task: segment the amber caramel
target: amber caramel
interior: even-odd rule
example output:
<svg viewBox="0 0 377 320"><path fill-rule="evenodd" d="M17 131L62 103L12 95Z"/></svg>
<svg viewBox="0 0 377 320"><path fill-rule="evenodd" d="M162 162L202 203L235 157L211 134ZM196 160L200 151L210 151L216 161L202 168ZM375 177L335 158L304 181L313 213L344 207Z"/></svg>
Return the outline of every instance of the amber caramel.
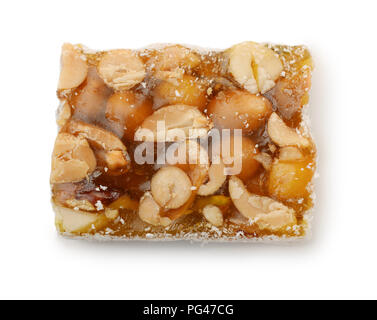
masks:
<svg viewBox="0 0 377 320"><path fill-rule="evenodd" d="M316 167L316 149L305 120L304 112L308 103L313 64L309 51L303 46L286 46L245 42L224 50L210 50L178 45L163 45L137 50L92 51L81 45L64 44L62 51L62 68L57 94L61 104L58 114L59 131L53 152L51 177L52 197L58 231L63 235L112 239L136 239L251 240L304 238L309 232L313 198L313 178ZM171 155L188 156L183 163L161 163L161 158L169 154L169 150L176 150ZM138 160L149 152L153 152L152 162L142 163ZM232 168L238 162L241 170L233 173ZM197 163L187 160L194 153ZM225 152L225 145L231 149ZM220 150L216 157L214 150ZM220 138L215 140L217 131Z"/></svg>

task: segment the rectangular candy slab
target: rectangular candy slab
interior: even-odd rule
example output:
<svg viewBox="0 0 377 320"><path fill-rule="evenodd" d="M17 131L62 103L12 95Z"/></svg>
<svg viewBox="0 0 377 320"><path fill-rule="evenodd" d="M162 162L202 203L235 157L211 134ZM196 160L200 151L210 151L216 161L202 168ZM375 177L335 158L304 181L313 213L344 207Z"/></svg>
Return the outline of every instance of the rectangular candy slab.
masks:
<svg viewBox="0 0 377 320"><path fill-rule="evenodd" d="M123 49L104 51L92 51L81 45L64 44L62 48L61 69L57 93L60 103L57 117L58 131L52 156L51 177L52 202L56 217L56 226L59 233L67 236L102 239L215 240L278 240L303 238L309 234L313 194L312 180L316 166L316 149L305 120L313 65L310 54L304 46L275 45L244 42L223 50L214 50L178 45L160 45L137 50Z"/></svg>

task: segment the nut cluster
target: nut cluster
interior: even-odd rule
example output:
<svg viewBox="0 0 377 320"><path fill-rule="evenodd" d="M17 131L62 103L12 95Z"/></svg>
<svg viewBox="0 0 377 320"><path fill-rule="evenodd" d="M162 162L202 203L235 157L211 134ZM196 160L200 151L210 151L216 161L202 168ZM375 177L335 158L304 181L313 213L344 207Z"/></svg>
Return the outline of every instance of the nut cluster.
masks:
<svg viewBox="0 0 377 320"><path fill-rule="evenodd" d="M102 229L112 224L124 225L125 218L135 230L152 227L169 229L187 221L189 215L201 215L201 221L217 228L230 227L252 234L257 232L284 233L301 223L299 212L310 195L310 185L315 165L314 161L315 149L311 139L300 122L304 93L310 86L307 69L309 58L299 50L274 47L253 42L243 42L223 51L201 51L178 45L170 45L140 50L121 49L93 53L78 45L64 44L62 49L61 70L58 86L58 96L61 101L58 117L59 133L56 140L52 157L51 183L53 187L53 198L57 213L57 225L62 232L83 233ZM182 163L167 162L162 165L142 166L136 163L132 153L142 142L153 150L163 144L178 154L184 154L189 161ZM236 153L235 138L237 129L241 132L241 150ZM213 138L215 130L230 130L230 134L221 136L218 141ZM231 168L237 163L241 164L240 172L233 174ZM208 148L202 146L203 140Z"/></svg>

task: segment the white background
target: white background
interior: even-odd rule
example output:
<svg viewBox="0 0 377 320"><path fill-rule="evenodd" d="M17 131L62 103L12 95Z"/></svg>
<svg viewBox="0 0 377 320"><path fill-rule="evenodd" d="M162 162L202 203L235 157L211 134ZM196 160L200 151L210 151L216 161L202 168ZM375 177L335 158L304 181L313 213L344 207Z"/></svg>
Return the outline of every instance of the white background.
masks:
<svg viewBox="0 0 377 320"><path fill-rule="evenodd" d="M0 169L0 298L176 298L242 299L307 298L376 298L377 278L376 236L377 232L376 153L377 108L376 101L377 49L375 33L377 29L375 1L203 1L109 1L2 1L0 5L0 78L1 146ZM287 246L238 244L145 243L102 243L66 240L56 236L53 214L49 201L49 177L50 155L56 133L55 112L58 103L55 93L59 70L60 47L63 42L82 43L97 49L124 47L136 48L157 42L175 42L222 48L247 40L309 45L316 62L311 103L312 123L320 154L320 177L317 181L317 201L313 239L309 242Z"/></svg>

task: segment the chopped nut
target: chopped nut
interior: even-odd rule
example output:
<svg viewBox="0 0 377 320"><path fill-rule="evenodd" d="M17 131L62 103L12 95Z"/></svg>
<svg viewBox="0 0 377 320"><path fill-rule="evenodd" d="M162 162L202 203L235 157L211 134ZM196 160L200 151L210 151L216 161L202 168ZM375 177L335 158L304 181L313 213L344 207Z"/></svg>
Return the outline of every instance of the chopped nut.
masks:
<svg viewBox="0 0 377 320"><path fill-rule="evenodd" d="M72 199L68 199L70 200L66 200L65 203L67 206L76 210L78 209L86 211L96 211L96 209L89 201L84 199L82 200Z"/></svg>
<svg viewBox="0 0 377 320"><path fill-rule="evenodd" d="M234 204L241 214L250 219L253 219L261 229L268 229L274 231L276 231L288 226L296 224L295 214L294 210L270 198L253 194L248 191L242 181L238 177L232 176L229 182L229 189L230 195Z"/></svg>
<svg viewBox="0 0 377 320"><path fill-rule="evenodd" d="M171 220L169 218L160 216L160 211L161 209L154 199L150 192L146 192L140 201L139 209L138 213L141 220L152 225L157 226L167 226L171 224Z"/></svg>
<svg viewBox="0 0 377 320"><path fill-rule="evenodd" d="M270 170L272 163L272 158L268 153L262 152L260 153L255 155L254 158L256 160L261 163L265 170Z"/></svg>
<svg viewBox="0 0 377 320"><path fill-rule="evenodd" d="M198 191L198 195L205 196L214 194L224 183L226 180L226 176L224 171L225 169L224 163L220 160L220 163L212 164L210 166L208 171L209 181L201 186L200 187Z"/></svg>
<svg viewBox="0 0 377 320"><path fill-rule="evenodd" d="M209 222L215 226L218 227L222 226L224 221L223 220L223 215L220 209L217 207L213 205L207 205L207 206L203 208L203 215L206 219Z"/></svg>
<svg viewBox="0 0 377 320"><path fill-rule="evenodd" d="M58 111L57 122L57 124L61 127L63 127L71 117L72 113L71 108L67 102L65 100L60 107Z"/></svg>
<svg viewBox="0 0 377 320"><path fill-rule="evenodd" d="M186 157L183 159L179 159L178 163L175 162L175 159L172 159L168 156L166 160L168 164L177 166L188 174L192 182L193 186L197 188L196 190L200 187L208 176L209 162L209 158L207 150L196 141L194 140L186 140L186 141L177 143L174 154L178 156L178 158L186 153Z"/></svg>
<svg viewBox="0 0 377 320"><path fill-rule="evenodd" d="M262 96L258 96L245 91L237 90L232 90L230 91L221 91L217 96L212 99L208 105L208 113L212 119L216 128L223 129L227 128L232 129L242 129L244 133L251 133L263 125L273 109L268 99Z"/></svg>
<svg viewBox="0 0 377 320"><path fill-rule="evenodd" d="M153 70L155 77L161 79L178 78L182 77L186 70L190 70L194 68L199 65L200 59L198 55L194 53L190 50L182 46L178 45L168 46L162 49L158 50L156 54L148 62L149 68Z"/></svg>
<svg viewBox="0 0 377 320"><path fill-rule="evenodd" d="M84 137L94 143L96 146L105 150L126 150L125 146L120 139L110 132L103 129L99 127L79 121L71 120L64 129L73 134L78 135Z"/></svg>
<svg viewBox="0 0 377 320"><path fill-rule="evenodd" d="M162 207L168 209L175 209L180 207L186 203L190 197L192 192L191 188L192 186L190 179L184 171L176 167L172 166L168 166L160 169L153 177L151 183L151 190L154 200Z"/></svg>
<svg viewBox="0 0 377 320"><path fill-rule="evenodd" d="M157 108L167 105L180 104L195 106L202 110L204 109L207 103L206 93L207 87L204 82L197 78L189 75L185 75L178 79L163 80L157 85L153 91L154 107Z"/></svg>
<svg viewBox="0 0 377 320"><path fill-rule="evenodd" d="M105 216L110 220L115 220L119 215L119 211L115 209L106 208L105 211Z"/></svg>
<svg viewBox="0 0 377 320"><path fill-rule="evenodd" d="M292 214L288 211L294 211L291 209L287 210L285 206L282 205L274 207L271 203L269 209L274 210L266 214L258 215L256 223L261 230L265 229L273 231L278 231L283 229L287 227L296 225L297 221L292 212Z"/></svg>
<svg viewBox="0 0 377 320"><path fill-rule="evenodd" d="M126 147L119 138L110 132L103 129L99 127L82 122L78 121L70 120L64 129L72 134L77 135L83 137L87 139L96 147L103 150L105 153L105 160L109 169L111 170L113 169L126 168L130 161L127 151Z"/></svg>
<svg viewBox="0 0 377 320"><path fill-rule="evenodd" d="M109 150L105 155L105 160L109 169L114 171L123 168L127 167L128 163L128 160L124 153L124 151L118 150Z"/></svg>
<svg viewBox="0 0 377 320"><path fill-rule="evenodd" d="M96 158L86 139L82 137L76 137L67 133L59 133L56 139L52 158L51 183L77 182L83 179L93 172L96 167Z"/></svg>
<svg viewBox="0 0 377 320"><path fill-rule="evenodd" d="M79 86L85 79L87 75L88 71L88 66L85 57L79 50L75 48L72 44L67 43L62 46L61 65L61 71L58 86L58 90L65 90L74 88Z"/></svg>
<svg viewBox="0 0 377 320"><path fill-rule="evenodd" d="M146 73L144 64L138 56L132 50L113 50L105 53L99 62L98 69L99 74L105 83L116 90L125 90L130 89L139 83L144 79Z"/></svg>
<svg viewBox="0 0 377 320"><path fill-rule="evenodd" d="M279 160L290 161L299 160L304 158L304 157L301 151L297 148L288 146L289 147L284 147L280 149L279 154Z"/></svg>
<svg viewBox="0 0 377 320"><path fill-rule="evenodd" d="M308 147L310 146L310 141L306 138L297 133L293 128L288 127L280 117L276 113L272 113L268 121L268 133L272 141L281 147L289 146Z"/></svg>
<svg viewBox="0 0 377 320"><path fill-rule="evenodd" d="M188 139L194 139L206 135L211 128L211 124L207 118L194 106L180 105L173 105L161 108L156 111L150 116L146 118L135 134L135 140L156 141L158 139L162 139L162 141L174 141ZM164 127L160 128L158 125L158 122L163 122ZM180 132L184 132L185 136L181 137ZM145 134L148 133L153 132L153 137L149 134ZM178 133L176 129L181 129Z"/></svg>
<svg viewBox="0 0 377 320"><path fill-rule="evenodd" d="M173 165L183 170L187 174L191 181L192 187L190 188L191 194L189 198L183 205L176 209L170 209L164 214L173 220L177 219L186 213L194 202L197 192L199 188L204 182L207 177L208 173L208 168L209 160L207 151L195 140L186 140L186 141L175 144L175 151L177 155L186 153L186 157L184 160L187 162L180 163L182 162L177 163L168 157L166 160L168 164Z"/></svg>
<svg viewBox="0 0 377 320"><path fill-rule="evenodd" d="M277 148L274 144L270 143L268 145L269 149L271 152L272 153L276 153L274 152L278 149Z"/></svg>
<svg viewBox="0 0 377 320"><path fill-rule="evenodd" d="M228 50L227 55L229 58L229 65L228 67L229 71L234 77L237 82L250 92L255 94L259 92L264 93L275 86L275 80L279 77L282 70L283 70L283 66L278 56L270 49L261 44L253 42L243 42L232 47Z"/></svg>
<svg viewBox="0 0 377 320"><path fill-rule="evenodd" d="M55 222L57 229L61 232L74 233L76 234L87 233L91 231L97 231L102 229L106 227L108 223L108 219L106 218L105 214L101 213L89 213L84 211L71 209L69 208L59 206L53 203L55 214Z"/></svg>

